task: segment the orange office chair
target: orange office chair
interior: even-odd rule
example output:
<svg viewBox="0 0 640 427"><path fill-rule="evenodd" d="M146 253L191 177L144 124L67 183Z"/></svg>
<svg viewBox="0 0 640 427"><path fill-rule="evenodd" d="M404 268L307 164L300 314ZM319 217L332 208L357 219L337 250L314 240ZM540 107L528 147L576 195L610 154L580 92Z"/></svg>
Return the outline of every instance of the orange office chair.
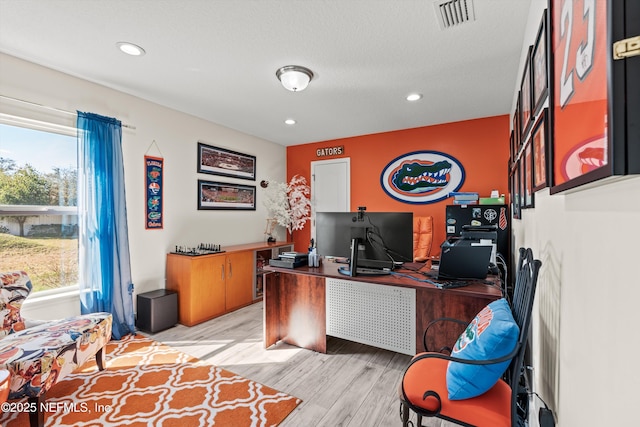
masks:
<svg viewBox="0 0 640 427"><path fill-rule="evenodd" d="M422 417L437 417L464 426L490 427L509 426L523 426L528 414L526 392L523 396L521 381L524 368L524 355L529 330L540 261L534 259L531 249L520 248L520 253L513 299L511 305L504 299L495 301L480 312L463 333L454 346L452 355L429 351L415 355L404 374L399 388L401 417L404 426L413 426L413 422L409 420L410 410L417 414L417 426L422 426ZM452 383L461 379L452 374L454 368L459 369L494 369L498 368L496 383L487 385L487 391L474 390L475 396L466 398L450 397ZM485 354L485 358L469 359L470 355L461 356L462 352L480 342L487 343L493 332L501 323L497 321L500 304L506 307L507 315L518 328L511 327L513 341L510 347L503 341ZM424 333L425 349L429 327L442 321L461 322L447 317L431 322ZM472 382L479 378L474 372L466 379ZM487 310L495 303L495 307L487 321ZM505 371L501 364L508 365ZM476 339L482 335L482 340Z"/></svg>
<svg viewBox="0 0 640 427"><path fill-rule="evenodd" d="M432 246L433 236L433 220L432 216L414 216L413 221L413 236L414 258L414 262L425 262L429 258Z"/></svg>

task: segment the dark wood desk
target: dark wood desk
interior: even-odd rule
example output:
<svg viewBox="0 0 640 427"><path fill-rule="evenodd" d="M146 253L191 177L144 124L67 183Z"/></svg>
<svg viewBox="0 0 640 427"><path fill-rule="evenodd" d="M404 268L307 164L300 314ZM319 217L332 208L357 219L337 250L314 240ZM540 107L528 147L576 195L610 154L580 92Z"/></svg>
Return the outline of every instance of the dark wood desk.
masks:
<svg viewBox="0 0 640 427"><path fill-rule="evenodd" d="M326 262L319 268L302 267L291 269L270 266L265 267L264 288L264 341L267 348L281 340L290 344L324 353L326 353L327 317L326 279L340 279L355 282L361 287L367 285L383 285L411 289L415 290L416 353L424 351L422 333L430 321L442 317L451 317L469 322L484 306L502 296L498 277L490 277L486 280L492 284L476 282L465 287L446 290L439 289L431 284L410 279L404 275L422 279L427 277L407 269L396 270L397 275L373 276L360 276L352 277L339 274L338 269L342 264ZM463 329L455 325L448 325L433 331L430 335L434 342L452 345ZM416 264L409 266L417 269L422 265ZM427 345L431 346L431 339Z"/></svg>

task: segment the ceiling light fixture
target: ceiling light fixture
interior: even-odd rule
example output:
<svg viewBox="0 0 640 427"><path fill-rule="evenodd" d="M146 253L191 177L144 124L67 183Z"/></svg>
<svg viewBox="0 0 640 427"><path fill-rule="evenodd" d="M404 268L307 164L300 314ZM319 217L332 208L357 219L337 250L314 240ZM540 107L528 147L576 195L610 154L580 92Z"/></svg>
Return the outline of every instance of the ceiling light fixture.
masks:
<svg viewBox="0 0 640 427"><path fill-rule="evenodd" d="M421 99L422 98L422 94L414 93L413 94L409 94L406 98L407 101L417 101Z"/></svg>
<svg viewBox="0 0 640 427"><path fill-rule="evenodd" d="M288 125L292 125L296 124L296 120L292 119L287 119L283 122Z"/></svg>
<svg viewBox="0 0 640 427"><path fill-rule="evenodd" d="M296 92L304 90L314 76L312 71L305 67L294 65L290 65L279 68L276 72L276 76L287 90Z"/></svg>
<svg viewBox="0 0 640 427"><path fill-rule="evenodd" d="M116 45L121 51L129 55L136 56L142 56L146 53L144 49L141 47L137 45L127 42L120 42L116 43Z"/></svg>

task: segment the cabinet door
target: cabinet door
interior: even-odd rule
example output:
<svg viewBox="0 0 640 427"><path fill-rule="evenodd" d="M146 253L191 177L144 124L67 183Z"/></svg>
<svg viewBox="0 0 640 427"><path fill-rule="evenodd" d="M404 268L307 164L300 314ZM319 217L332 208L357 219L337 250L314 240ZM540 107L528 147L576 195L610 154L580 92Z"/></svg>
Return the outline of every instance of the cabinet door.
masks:
<svg viewBox="0 0 640 427"><path fill-rule="evenodd" d="M231 253L226 256L226 310L231 310L249 304L253 301L253 280L254 276L253 251L247 251L245 252Z"/></svg>
<svg viewBox="0 0 640 427"><path fill-rule="evenodd" d="M225 309L225 256L214 256L212 257L204 257L193 260L192 267L191 317L194 324L207 320L217 315L224 313Z"/></svg>

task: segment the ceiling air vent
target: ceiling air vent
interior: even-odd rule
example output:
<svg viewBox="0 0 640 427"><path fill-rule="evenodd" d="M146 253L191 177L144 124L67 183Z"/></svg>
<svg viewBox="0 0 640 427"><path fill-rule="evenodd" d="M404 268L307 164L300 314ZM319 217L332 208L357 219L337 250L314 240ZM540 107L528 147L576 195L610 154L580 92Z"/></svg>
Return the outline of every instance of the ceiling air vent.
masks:
<svg viewBox="0 0 640 427"><path fill-rule="evenodd" d="M437 0L434 5L439 23L442 30L469 22L474 21L475 17L473 6L473 0Z"/></svg>

